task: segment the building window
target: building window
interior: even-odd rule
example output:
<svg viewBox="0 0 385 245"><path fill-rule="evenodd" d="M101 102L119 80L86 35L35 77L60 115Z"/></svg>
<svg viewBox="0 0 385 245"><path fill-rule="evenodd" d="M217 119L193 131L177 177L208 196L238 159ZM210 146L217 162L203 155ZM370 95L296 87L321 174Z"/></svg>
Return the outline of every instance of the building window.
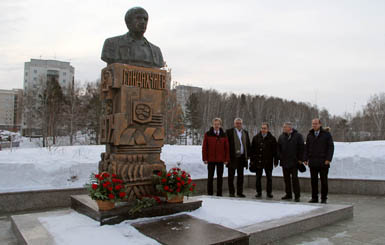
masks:
<svg viewBox="0 0 385 245"><path fill-rule="evenodd" d="M66 83L66 80L64 78L63 83Z"/></svg>
<svg viewBox="0 0 385 245"><path fill-rule="evenodd" d="M25 72L25 76L28 76L28 72Z"/></svg>
<svg viewBox="0 0 385 245"><path fill-rule="evenodd" d="M35 81L37 81L37 78L35 77L32 79Z"/></svg>
<svg viewBox="0 0 385 245"><path fill-rule="evenodd" d="M35 75L37 72L36 68L34 71Z"/></svg>
<svg viewBox="0 0 385 245"><path fill-rule="evenodd" d="M66 76L66 72L63 72L63 75Z"/></svg>

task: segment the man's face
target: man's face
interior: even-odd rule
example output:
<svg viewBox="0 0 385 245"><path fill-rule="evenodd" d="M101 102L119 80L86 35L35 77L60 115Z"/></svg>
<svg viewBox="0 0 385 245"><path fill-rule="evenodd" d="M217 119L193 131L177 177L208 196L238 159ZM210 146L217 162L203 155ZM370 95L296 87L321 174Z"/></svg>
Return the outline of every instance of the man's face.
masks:
<svg viewBox="0 0 385 245"><path fill-rule="evenodd" d="M139 11L134 14L133 14L129 28L132 32L140 33L144 34L146 30L148 21L148 15L144 12Z"/></svg>
<svg viewBox="0 0 385 245"><path fill-rule="evenodd" d="M239 130L242 129L243 124L242 121L238 120L234 122L234 126Z"/></svg>
<svg viewBox="0 0 385 245"><path fill-rule="evenodd" d="M214 121L213 124L213 126L215 130L219 130L221 126L221 123L218 121Z"/></svg>
<svg viewBox="0 0 385 245"><path fill-rule="evenodd" d="M292 128L288 125L285 124L283 127L283 132L288 134L291 133Z"/></svg>
<svg viewBox="0 0 385 245"><path fill-rule="evenodd" d="M267 125L262 125L261 128L261 132L262 134L266 134L270 131L269 130Z"/></svg>
<svg viewBox="0 0 385 245"><path fill-rule="evenodd" d="M321 125L318 119L314 119L313 121L312 119L312 128L316 131L318 131L320 129Z"/></svg>

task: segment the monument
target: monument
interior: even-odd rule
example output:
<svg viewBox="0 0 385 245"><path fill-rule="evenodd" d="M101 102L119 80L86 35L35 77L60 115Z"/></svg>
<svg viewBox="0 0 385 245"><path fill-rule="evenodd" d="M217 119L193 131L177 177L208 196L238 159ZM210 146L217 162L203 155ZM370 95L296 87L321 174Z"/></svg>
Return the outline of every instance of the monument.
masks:
<svg viewBox="0 0 385 245"><path fill-rule="evenodd" d="M161 149L164 143L164 133L163 122L165 98L167 94L166 83L166 71L161 69L164 65L163 57L160 48L152 44L143 36L146 30L148 21L148 13L142 8L136 7L128 10L125 16L125 21L129 32L123 35L106 39L103 48L101 59L107 63L107 67L102 70L101 81L101 97L104 107L104 112L101 122L101 143L106 144L106 152L102 153L99 168L100 172L109 172L122 178L128 189L128 200L134 200L143 196L153 194L154 190L152 182L152 177L155 172L165 169L165 164L160 158Z"/></svg>

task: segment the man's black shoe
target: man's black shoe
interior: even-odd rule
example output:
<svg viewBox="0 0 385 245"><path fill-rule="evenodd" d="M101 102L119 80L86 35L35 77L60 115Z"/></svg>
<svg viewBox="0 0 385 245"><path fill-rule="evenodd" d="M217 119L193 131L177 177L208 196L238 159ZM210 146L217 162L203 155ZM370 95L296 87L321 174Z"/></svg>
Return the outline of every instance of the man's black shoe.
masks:
<svg viewBox="0 0 385 245"><path fill-rule="evenodd" d="M295 202L300 202L300 198L295 198Z"/></svg>
<svg viewBox="0 0 385 245"><path fill-rule="evenodd" d="M257 198L261 198L262 196L262 194L260 193L258 193L254 196Z"/></svg>
<svg viewBox="0 0 385 245"><path fill-rule="evenodd" d="M273 195L270 193L268 193L267 196L269 198L273 198Z"/></svg>
<svg viewBox="0 0 385 245"><path fill-rule="evenodd" d="M323 204L327 204L327 200L326 199L322 199L324 200L321 200L322 205Z"/></svg>
<svg viewBox="0 0 385 245"><path fill-rule="evenodd" d="M308 201L310 202L308 203L318 203L318 199L312 199Z"/></svg>
<svg viewBox="0 0 385 245"><path fill-rule="evenodd" d="M241 198L245 198L246 196L243 194L237 194L237 196Z"/></svg>
<svg viewBox="0 0 385 245"><path fill-rule="evenodd" d="M285 195L285 196L280 199L285 200L290 200L293 198L290 196Z"/></svg>
<svg viewBox="0 0 385 245"><path fill-rule="evenodd" d="M232 197L235 197L235 194L231 194L228 196Z"/></svg>

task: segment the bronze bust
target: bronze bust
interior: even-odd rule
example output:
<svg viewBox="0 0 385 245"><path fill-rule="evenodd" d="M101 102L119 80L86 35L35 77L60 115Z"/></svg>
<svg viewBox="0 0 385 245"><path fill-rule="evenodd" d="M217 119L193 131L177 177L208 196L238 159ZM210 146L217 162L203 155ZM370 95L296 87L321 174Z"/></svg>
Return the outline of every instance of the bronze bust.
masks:
<svg viewBox="0 0 385 245"><path fill-rule="evenodd" d="M139 7L135 7L128 10L125 16L126 25L129 30L129 32L123 35L109 38L105 40L102 52L101 59L109 65L113 63L120 63L142 67L157 68L165 67L162 54L160 48L151 43L143 36L146 30L148 21L148 14L145 9Z"/></svg>

